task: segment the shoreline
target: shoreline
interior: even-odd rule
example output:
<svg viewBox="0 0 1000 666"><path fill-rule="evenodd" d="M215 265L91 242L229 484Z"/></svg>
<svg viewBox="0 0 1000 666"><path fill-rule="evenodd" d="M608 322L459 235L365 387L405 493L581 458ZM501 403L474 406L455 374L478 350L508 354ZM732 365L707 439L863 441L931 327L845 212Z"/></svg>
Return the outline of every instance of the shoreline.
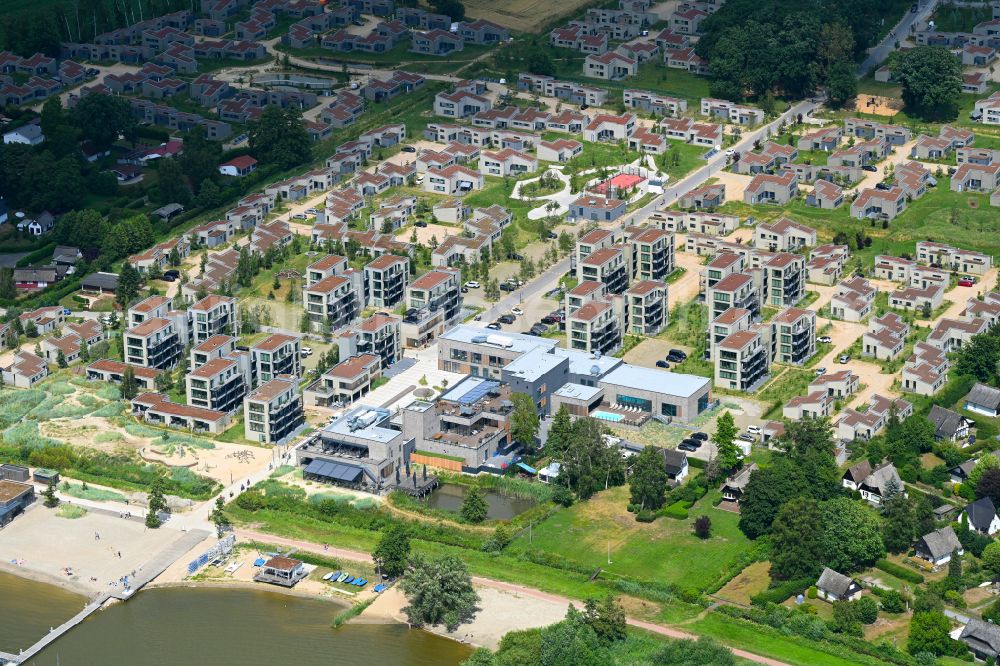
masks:
<svg viewBox="0 0 1000 666"><path fill-rule="evenodd" d="M45 572L23 566L12 564L6 561L0 561L0 572L30 581L54 586L82 597L87 603L98 596L90 585L78 582L68 578L61 578Z"/></svg>

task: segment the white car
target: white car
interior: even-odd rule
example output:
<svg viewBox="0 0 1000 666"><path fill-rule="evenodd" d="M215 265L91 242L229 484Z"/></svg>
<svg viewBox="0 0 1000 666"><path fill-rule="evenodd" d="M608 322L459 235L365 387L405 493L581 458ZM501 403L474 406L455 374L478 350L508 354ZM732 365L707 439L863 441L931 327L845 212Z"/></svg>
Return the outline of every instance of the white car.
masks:
<svg viewBox="0 0 1000 666"><path fill-rule="evenodd" d="M480 283L477 281L467 281L464 286L467 288L472 289L480 288Z"/></svg>
<svg viewBox="0 0 1000 666"><path fill-rule="evenodd" d="M301 356L306 357L310 356L313 352L312 348L307 346L306 346L301 348Z"/></svg>
<svg viewBox="0 0 1000 666"><path fill-rule="evenodd" d="M817 342L822 343L828 343L826 344L832 343L832 338L829 336L822 336L817 339Z"/></svg>
<svg viewBox="0 0 1000 666"><path fill-rule="evenodd" d="M755 425L749 425L746 429L748 433L753 435L758 436L762 434L762 430L759 426Z"/></svg>
<svg viewBox="0 0 1000 666"><path fill-rule="evenodd" d="M524 312L522 308L514 306L516 307L512 308L511 313L515 315L516 316L520 316L524 314Z"/></svg>
<svg viewBox="0 0 1000 666"><path fill-rule="evenodd" d="M733 157L736 151L732 148L730 148L725 151L725 155L728 157Z"/></svg>

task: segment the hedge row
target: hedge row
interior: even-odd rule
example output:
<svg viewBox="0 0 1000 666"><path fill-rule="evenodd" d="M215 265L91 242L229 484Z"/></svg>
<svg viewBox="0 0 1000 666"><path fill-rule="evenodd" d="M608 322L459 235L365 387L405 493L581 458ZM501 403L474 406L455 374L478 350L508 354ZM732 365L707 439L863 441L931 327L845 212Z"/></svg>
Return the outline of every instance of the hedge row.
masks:
<svg viewBox="0 0 1000 666"><path fill-rule="evenodd" d="M925 579L923 575L910 569L881 558L876 563L876 568L908 582L919 584L923 583Z"/></svg>
<svg viewBox="0 0 1000 666"><path fill-rule="evenodd" d="M751 597L751 603L759 606L768 603L780 604L789 598L802 592L814 583L814 579L809 578L807 579L797 579L782 582L776 586L771 588Z"/></svg>

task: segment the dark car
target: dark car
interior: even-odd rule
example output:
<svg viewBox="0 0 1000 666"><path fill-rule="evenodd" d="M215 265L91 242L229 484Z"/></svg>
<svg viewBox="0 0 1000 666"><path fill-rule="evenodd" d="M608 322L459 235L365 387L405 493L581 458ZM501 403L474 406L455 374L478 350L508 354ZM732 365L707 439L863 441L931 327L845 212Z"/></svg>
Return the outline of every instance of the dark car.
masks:
<svg viewBox="0 0 1000 666"><path fill-rule="evenodd" d="M666 360L670 362L677 363L684 362L687 358L687 354L681 350L675 349L671 349L666 356Z"/></svg>
<svg viewBox="0 0 1000 666"><path fill-rule="evenodd" d="M696 432L691 435L692 439L703 441L709 441L709 434L702 432Z"/></svg>
<svg viewBox="0 0 1000 666"><path fill-rule="evenodd" d="M546 316L542 318L541 317L540 323L542 324L551 325L557 323L557 321L550 315L551 316Z"/></svg>
<svg viewBox="0 0 1000 666"><path fill-rule="evenodd" d="M877 172L878 170L876 166L872 165L862 165L862 170L870 172Z"/></svg>
<svg viewBox="0 0 1000 666"><path fill-rule="evenodd" d="M520 254L515 252L516 253L511 253L508 255L508 259L515 261L522 261L524 258L524 256Z"/></svg>
<svg viewBox="0 0 1000 666"><path fill-rule="evenodd" d="M429 225L424 221L418 221L414 223L416 227L425 228Z"/></svg>
<svg viewBox="0 0 1000 666"><path fill-rule="evenodd" d="M514 291L517 287L508 283L504 282L499 285L499 289L506 292Z"/></svg>
<svg viewBox="0 0 1000 666"><path fill-rule="evenodd" d="M503 324L513 324L515 321L515 316L506 314L497 318L497 321Z"/></svg>
<svg viewBox="0 0 1000 666"><path fill-rule="evenodd" d="M699 449L702 444L699 440L691 438L685 438L682 442L682 444L686 444L692 446Z"/></svg>
<svg viewBox="0 0 1000 666"><path fill-rule="evenodd" d="M501 330L501 326L498 322L494 322L492 323L487 325L486 327L487 329L496 330Z"/></svg>
<svg viewBox="0 0 1000 666"><path fill-rule="evenodd" d="M163 272L163 279L167 281L172 281L177 280L180 276L180 272L176 269L171 269Z"/></svg>
<svg viewBox="0 0 1000 666"><path fill-rule="evenodd" d="M558 323L563 321L563 315L560 313L556 312L551 314L547 316L552 319L554 323Z"/></svg>
<svg viewBox="0 0 1000 666"><path fill-rule="evenodd" d="M690 452L697 450L697 447L688 444L682 443L677 446L678 451L679 450Z"/></svg>
<svg viewBox="0 0 1000 666"><path fill-rule="evenodd" d="M549 327L546 325L541 323L537 323L532 326L530 330L537 333L542 334L547 332Z"/></svg>
<svg viewBox="0 0 1000 666"><path fill-rule="evenodd" d="M412 146L404 146L401 148L401 152L411 153L415 153L416 152L416 148Z"/></svg>
<svg viewBox="0 0 1000 666"><path fill-rule="evenodd" d="M547 235L549 239L556 239L558 238L558 234L557 234L553 231L549 231Z"/></svg>
<svg viewBox="0 0 1000 666"><path fill-rule="evenodd" d="M663 360L658 360L655 365L659 368L667 369L671 368L668 362Z"/></svg>
<svg viewBox="0 0 1000 666"><path fill-rule="evenodd" d="M883 182L882 182L875 184L875 189L878 190L883 191L887 191L891 189L891 185L887 183Z"/></svg>

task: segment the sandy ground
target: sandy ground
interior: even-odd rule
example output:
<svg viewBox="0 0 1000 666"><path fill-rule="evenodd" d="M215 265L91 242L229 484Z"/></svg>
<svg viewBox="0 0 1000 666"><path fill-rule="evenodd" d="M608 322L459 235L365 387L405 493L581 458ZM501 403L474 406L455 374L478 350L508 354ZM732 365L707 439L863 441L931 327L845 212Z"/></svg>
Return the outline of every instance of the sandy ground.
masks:
<svg viewBox="0 0 1000 666"><path fill-rule="evenodd" d="M869 114L888 116L893 116L903 108L903 104L902 100L896 98L870 95L861 93L856 97L856 111Z"/></svg>
<svg viewBox="0 0 1000 666"><path fill-rule="evenodd" d="M587 0L563 0L557 3L545 3L534 0L510 0L500 3L490 0L466 0L466 12L468 16L489 20L517 31L530 32L537 32L557 18L572 15L582 7L588 4Z"/></svg>
<svg viewBox="0 0 1000 666"><path fill-rule="evenodd" d="M479 611L470 623L462 625L454 632L448 632L444 626L426 627L430 631L463 642L492 649L497 647L501 638L508 632L546 626L563 620L569 604L526 596L516 592L477 586L476 590L480 597ZM407 603L402 591L396 586L384 593L359 617L359 621L394 621L407 622L403 609Z"/></svg>
<svg viewBox="0 0 1000 666"><path fill-rule="evenodd" d="M865 171L862 179L854 188L855 191L860 191L867 188L872 188L885 178L887 165L896 165L910 161L910 154L912 147L916 144L916 139L907 143L895 147L894 152L876 166L880 169L875 172L871 172ZM939 165L927 164L923 165L930 169L932 173L937 169Z"/></svg>
<svg viewBox="0 0 1000 666"><path fill-rule="evenodd" d="M418 243L429 246L432 238L436 239L438 244L443 243L448 236L461 234L462 230L460 227L451 226L440 224L429 223L426 227L415 227L403 229L397 236L398 239L407 242L411 242L413 233L416 233Z"/></svg>
<svg viewBox="0 0 1000 666"><path fill-rule="evenodd" d="M733 201L742 202L744 191L752 179L752 176L733 173L726 171L720 171L712 175L718 182L724 184L726 188L726 201Z"/></svg>
<svg viewBox="0 0 1000 666"><path fill-rule="evenodd" d="M445 148L446 144L420 139L420 140L407 144L412 146L418 151L414 153L408 152L399 152L383 160L382 164L392 164L405 165L416 161L416 157L419 152L423 150L430 150L439 151ZM374 173L376 167L373 166L367 170Z"/></svg>
<svg viewBox="0 0 1000 666"><path fill-rule="evenodd" d="M140 570L143 564L177 538L178 532L166 527L151 531L141 522L90 512L77 520L58 517L56 511L42 507L40 500L33 508L4 528L0 546L0 567L15 574L61 584L89 596L111 588L108 584L135 570ZM72 567L73 575L68 577L64 571L66 567ZM95 533L101 536L95 540Z"/></svg>

